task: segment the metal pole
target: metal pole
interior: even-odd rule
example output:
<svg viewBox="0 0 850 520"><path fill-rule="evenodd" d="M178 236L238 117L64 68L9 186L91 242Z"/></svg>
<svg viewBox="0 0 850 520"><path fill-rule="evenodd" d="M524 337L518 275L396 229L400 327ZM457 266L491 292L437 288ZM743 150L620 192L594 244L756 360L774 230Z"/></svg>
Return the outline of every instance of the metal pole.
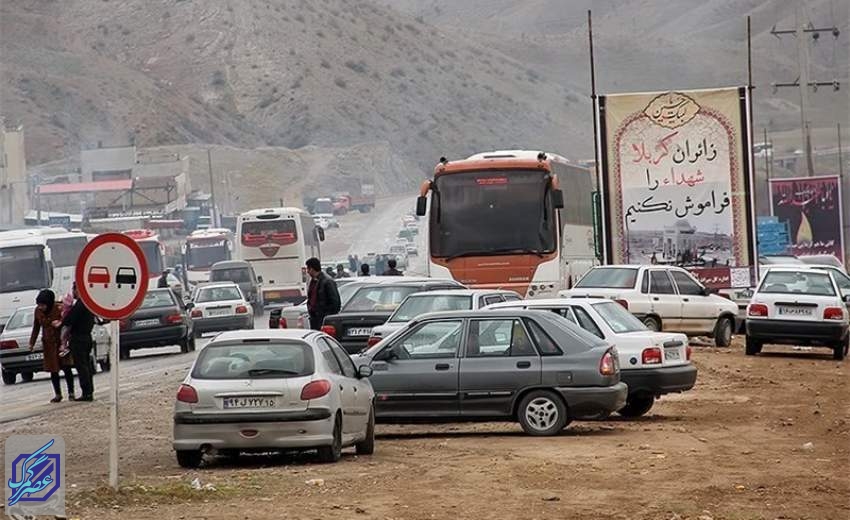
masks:
<svg viewBox="0 0 850 520"><path fill-rule="evenodd" d="M769 146L768 139L768 135L766 127L764 127L764 143L765 149L764 147L765 153L765 175L768 180L770 179L770 163L772 152Z"/></svg>
<svg viewBox="0 0 850 520"><path fill-rule="evenodd" d="M208 164L208 169L210 186L211 202L211 227L220 227L217 217L218 217L218 212L216 204L215 193L215 183L213 178L213 174L211 158L211 148L207 148Z"/></svg>
<svg viewBox="0 0 850 520"><path fill-rule="evenodd" d="M592 11L588 10L587 14L588 18L588 32L591 88L592 112L595 172L597 179L597 190L599 194L600 207L603 198L601 177L602 173L601 171L602 163L599 153L597 113L597 100L595 70L595 64L593 48L592 23ZM603 242L598 249L602 252L603 264L607 257L607 253L605 247L604 231L600 230L600 236L596 237ZM604 219L600 208L600 220ZM604 228L604 224L600 227Z"/></svg>
<svg viewBox="0 0 850 520"><path fill-rule="evenodd" d="M118 439L119 431L118 410L119 388L120 332L119 320L114 320L110 322L111 332L110 330L111 338L109 358L111 366L111 388L110 421L109 464L109 483L112 488L117 491L119 478L118 469Z"/></svg>
<svg viewBox="0 0 850 520"><path fill-rule="evenodd" d="M814 170L811 149L811 142L806 112L808 105L809 71L808 60L808 46L804 31L803 21L804 15L803 10L804 2L797 2L795 15L798 55L800 100L801 127L802 137L802 146L806 161L807 175L812 177Z"/></svg>
<svg viewBox="0 0 850 520"><path fill-rule="evenodd" d="M837 125L837 133L838 155L838 167L839 175L843 180L843 155L841 139L841 127L840 122Z"/></svg>

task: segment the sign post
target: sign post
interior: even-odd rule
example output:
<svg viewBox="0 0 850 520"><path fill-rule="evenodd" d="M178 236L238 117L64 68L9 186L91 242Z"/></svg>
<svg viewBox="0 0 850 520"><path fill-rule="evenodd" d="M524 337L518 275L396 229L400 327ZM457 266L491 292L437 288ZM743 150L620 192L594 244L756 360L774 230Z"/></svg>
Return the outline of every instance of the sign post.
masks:
<svg viewBox="0 0 850 520"><path fill-rule="evenodd" d="M118 490L118 422L120 335L119 320L129 317L141 304L147 291L148 270L143 251L132 238L122 234L108 233L99 235L86 245L81 253L76 266L75 277L79 297L89 310L102 319L111 320L111 346L110 350L111 378L109 477L110 487Z"/></svg>

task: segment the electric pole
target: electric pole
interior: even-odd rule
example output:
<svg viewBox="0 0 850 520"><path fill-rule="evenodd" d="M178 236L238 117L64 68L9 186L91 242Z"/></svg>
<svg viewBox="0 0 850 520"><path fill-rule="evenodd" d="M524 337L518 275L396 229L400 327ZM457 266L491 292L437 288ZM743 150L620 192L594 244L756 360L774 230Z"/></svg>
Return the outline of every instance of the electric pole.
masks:
<svg viewBox="0 0 850 520"><path fill-rule="evenodd" d="M836 92L839 88L839 81L825 82L811 81L809 77L809 47L808 42L805 38L805 33L811 33L813 39L817 40L822 32L831 32L836 39L841 33L836 26L825 28L814 28L811 23L804 27L804 5L802 0L797 1L795 16L795 30L777 30L774 25L770 33L777 37L786 34L794 34L797 39L798 62L799 76L795 82L787 83L773 83L774 93L781 87L798 87L800 94L800 108L802 147L805 157L808 177L814 175L814 170L811 143L810 124L807 115L809 87L811 87L816 91L818 86L832 86Z"/></svg>
<svg viewBox="0 0 850 520"><path fill-rule="evenodd" d="M211 218L210 227L217 228L215 227L220 227L220 221L218 217L219 213L216 206L215 191L215 184L212 167L211 156L211 148L207 148L209 180L210 182L211 208Z"/></svg>

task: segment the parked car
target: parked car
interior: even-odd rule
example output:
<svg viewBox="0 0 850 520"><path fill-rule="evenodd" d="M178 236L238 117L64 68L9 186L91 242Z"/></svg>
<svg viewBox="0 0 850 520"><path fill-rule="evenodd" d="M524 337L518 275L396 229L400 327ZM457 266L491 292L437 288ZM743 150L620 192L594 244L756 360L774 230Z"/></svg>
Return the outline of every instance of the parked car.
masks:
<svg viewBox="0 0 850 520"><path fill-rule="evenodd" d="M373 327L385 323L402 300L413 293L432 290L463 289L463 285L453 280L425 279L418 281L381 282L361 285L341 309L339 314L325 317L321 331L339 340L348 353L356 353L366 348Z"/></svg>
<svg viewBox="0 0 850 520"><path fill-rule="evenodd" d="M728 347L737 328L738 307L735 303L712 292L701 284L686 270L678 267L653 265L594 266L577 282L573 289L558 292L560 297L592 297L613 299L625 307L653 331L680 332L692 336L712 336L717 346Z"/></svg>
<svg viewBox="0 0 850 520"><path fill-rule="evenodd" d="M754 355L761 352L765 344L786 344L825 347L833 350L833 359L842 360L848 353L848 306L850 302L850 294L843 296L832 273L808 268L786 267L771 267L765 271L748 307L746 350L746 355Z"/></svg>
<svg viewBox="0 0 850 520"><path fill-rule="evenodd" d="M215 282L198 287L188 307L193 324L194 337L200 337L203 333L230 330L254 329L254 314L253 309L242 293L238 285L231 282Z"/></svg>
<svg viewBox="0 0 850 520"><path fill-rule="evenodd" d="M262 314L264 308L264 304L262 288L262 277L258 277L255 273L250 263L243 261L232 261L224 261L215 263L210 270L210 282L221 282L226 281L236 283L246 298L253 307L255 314Z"/></svg>
<svg viewBox="0 0 850 520"><path fill-rule="evenodd" d="M574 298L517 301L491 305L488 310L515 309L542 310L554 312L609 343L617 346L621 370L620 379L628 385L628 396L625 406L617 412L624 417L636 417L646 414L652 407L656 398L669 393L678 393L692 389L697 379L697 369L691 362L691 349L688 345L688 337L682 333L653 332L618 303L605 299Z"/></svg>
<svg viewBox="0 0 850 520"><path fill-rule="evenodd" d="M487 311L459 311L427 314L411 321L402 329L355 358L355 364L369 364L374 372L370 378L376 393L376 419L391 422L502 420L519 422L525 432L531 435L556 435L573 419L606 417L626 405L627 385L621 382L617 348L552 313L512 309Z"/></svg>
<svg viewBox="0 0 850 520"><path fill-rule="evenodd" d="M399 305L384 324L374 327L366 345L370 347L392 333L404 327L410 321L422 315L433 312L468 310L477 310L496 303L521 300L520 295L512 291L502 290L470 289L455 289L451 290L430 291L410 294Z"/></svg>
<svg viewBox="0 0 850 520"><path fill-rule="evenodd" d="M170 289L148 289L139 308L128 318L120 321L120 359L128 359L132 350L178 345L183 354L195 350L195 341L192 322L183 305Z"/></svg>
<svg viewBox="0 0 850 520"><path fill-rule="evenodd" d="M306 301L306 298L301 304L287 306L280 309L281 313L277 327L269 327L272 328L310 328L309 318ZM375 283L382 280L388 280L394 282L398 282L400 277L349 277L335 280L340 295L341 305L345 305L350 298L362 284L369 283Z"/></svg>
<svg viewBox="0 0 850 520"><path fill-rule="evenodd" d="M335 340L320 332L303 330L265 330L228 332L218 336L201 351L178 391L174 411L173 447L181 467L194 468L199 466L204 452L212 449L237 454L241 451L263 451L287 449L318 450L319 459L325 463L339 460L343 447L354 445L358 454L372 454L374 450L374 394L368 377L371 373L371 367L356 367L348 355Z"/></svg>
<svg viewBox="0 0 850 520"><path fill-rule="evenodd" d="M0 334L0 371L3 383L9 385L15 384L19 373L23 382L32 381L35 373L43 371L43 351L40 336L37 340L33 351L29 352L29 341L33 326L35 306L24 306L15 310L8 320L5 327ZM92 374L96 371L95 362L105 371L110 370L109 350L111 343L111 337L108 327L96 323L92 331L92 335L95 342L95 350L93 358Z"/></svg>

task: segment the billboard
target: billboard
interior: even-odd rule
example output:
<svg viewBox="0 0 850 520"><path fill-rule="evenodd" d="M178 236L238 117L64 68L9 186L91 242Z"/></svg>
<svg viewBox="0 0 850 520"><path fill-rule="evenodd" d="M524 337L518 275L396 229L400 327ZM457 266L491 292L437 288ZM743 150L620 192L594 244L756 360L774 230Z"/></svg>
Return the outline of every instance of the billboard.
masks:
<svg viewBox="0 0 850 520"><path fill-rule="evenodd" d="M606 264L669 264L695 268L743 268L756 264L749 131L749 94L745 87L704 90L607 95L598 97L597 111L599 123L600 183L602 194L604 232L603 249Z"/></svg>
<svg viewBox="0 0 850 520"><path fill-rule="evenodd" d="M844 251L842 235L843 225L843 213L840 178L836 176L770 179L770 200L771 214L788 227L790 239L790 253L799 256L819 254L831 254L844 261Z"/></svg>

